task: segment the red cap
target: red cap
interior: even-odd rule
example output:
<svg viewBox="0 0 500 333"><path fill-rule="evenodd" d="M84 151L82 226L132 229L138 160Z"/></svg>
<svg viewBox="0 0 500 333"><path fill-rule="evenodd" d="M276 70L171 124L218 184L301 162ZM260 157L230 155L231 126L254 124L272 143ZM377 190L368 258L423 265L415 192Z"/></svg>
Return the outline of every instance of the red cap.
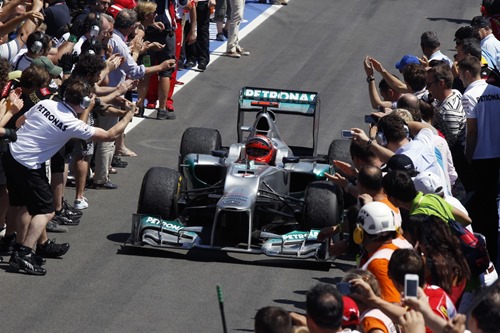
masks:
<svg viewBox="0 0 500 333"><path fill-rule="evenodd" d="M125 8L115 3L108 8L107 13L113 17L114 18L116 18L117 14L123 9Z"/></svg>
<svg viewBox="0 0 500 333"><path fill-rule="evenodd" d="M114 3L115 5L119 5L123 7L124 8L128 9L132 9L136 7L137 5L137 1L133 0L115 0Z"/></svg>
<svg viewBox="0 0 500 333"><path fill-rule="evenodd" d="M341 326L343 327L354 326L359 325L359 310L357 305L354 300L347 296L342 296L344 309L343 314Z"/></svg>

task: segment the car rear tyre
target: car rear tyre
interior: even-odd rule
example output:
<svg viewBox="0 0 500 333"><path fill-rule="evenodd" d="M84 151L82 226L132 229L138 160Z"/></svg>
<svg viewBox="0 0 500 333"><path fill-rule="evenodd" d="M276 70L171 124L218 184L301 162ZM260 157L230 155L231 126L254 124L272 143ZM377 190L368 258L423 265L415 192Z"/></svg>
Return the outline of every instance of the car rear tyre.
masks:
<svg viewBox="0 0 500 333"><path fill-rule="evenodd" d="M180 193L182 178L178 171L166 168L158 167L153 167L148 170L145 175L142 182L138 204L137 214L158 215L163 219L170 220L176 219L178 213L177 204L177 200Z"/></svg>
<svg viewBox="0 0 500 333"><path fill-rule="evenodd" d="M312 183L307 187L304 200L304 214L302 224L303 230L320 229L329 226L333 226L341 223L343 211L343 200L341 188L329 181L320 181Z"/></svg>
<svg viewBox="0 0 500 333"><path fill-rule="evenodd" d="M182 137L180 148L179 161L179 165L182 164L183 160L185 156L192 153L199 154L204 154L211 155L213 150L217 150L221 148L221 136L218 130L206 128L202 128L190 127L185 130Z"/></svg>
<svg viewBox="0 0 500 333"><path fill-rule="evenodd" d="M350 153L350 148L351 140L334 139L331 143L329 147L328 156L328 162L331 166L333 164L333 160L338 160L352 164Z"/></svg>

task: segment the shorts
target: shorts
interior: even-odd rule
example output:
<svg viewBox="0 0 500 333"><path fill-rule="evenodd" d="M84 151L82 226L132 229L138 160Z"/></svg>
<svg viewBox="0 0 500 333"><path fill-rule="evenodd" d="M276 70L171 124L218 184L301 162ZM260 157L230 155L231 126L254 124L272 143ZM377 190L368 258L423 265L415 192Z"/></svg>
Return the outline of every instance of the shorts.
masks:
<svg viewBox="0 0 500 333"><path fill-rule="evenodd" d="M230 4L229 0L216 0L215 10L214 14L214 18L213 21L216 22L224 22L224 18L227 17L227 21L230 21L231 12L230 8Z"/></svg>
<svg viewBox="0 0 500 333"><path fill-rule="evenodd" d="M50 162L51 174L58 173L63 173L65 170L65 164L66 160L68 160L71 155L75 145L76 145L79 140L75 139L71 139L73 140L68 141L65 146L64 146L51 158Z"/></svg>
<svg viewBox="0 0 500 333"><path fill-rule="evenodd" d="M21 206L26 206L30 215L48 214L54 212L53 199L53 195L51 187L49 183L45 169L45 163L38 169L29 169L17 162L9 152L3 154L2 159L7 179L7 185L10 205L18 207Z"/></svg>
<svg viewBox="0 0 500 333"><path fill-rule="evenodd" d="M147 53L150 57L152 66L159 64L166 60L175 59L175 34L171 32L162 32L164 33L146 34L145 41L158 42L165 45L163 49L159 51L148 51ZM160 71L158 74L159 77L171 77L175 67L165 71Z"/></svg>
<svg viewBox="0 0 500 333"><path fill-rule="evenodd" d="M72 154L73 156L77 155L84 156L82 157L90 156L94 154L94 147L95 145L93 141L78 140L74 145Z"/></svg>

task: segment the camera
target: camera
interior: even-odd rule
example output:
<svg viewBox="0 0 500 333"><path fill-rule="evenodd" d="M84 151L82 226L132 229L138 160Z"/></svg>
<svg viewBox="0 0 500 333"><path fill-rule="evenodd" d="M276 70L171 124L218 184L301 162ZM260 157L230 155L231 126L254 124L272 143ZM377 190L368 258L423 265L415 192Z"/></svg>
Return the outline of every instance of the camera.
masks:
<svg viewBox="0 0 500 333"><path fill-rule="evenodd" d="M342 130L341 133L341 137L345 139L351 139L353 136L353 132L350 130Z"/></svg>
<svg viewBox="0 0 500 333"><path fill-rule="evenodd" d="M365 115L364 118L364 122L367 124L376 124L377 122L375 118L371 115Z"/></svg>
<svg viewBox="0 0 500 333"><path fill-rule="evenodd" d="M351 284L350 282L340 282L336 284L336 286L339 292L343 295L349 295L354 292Z"/></svg>

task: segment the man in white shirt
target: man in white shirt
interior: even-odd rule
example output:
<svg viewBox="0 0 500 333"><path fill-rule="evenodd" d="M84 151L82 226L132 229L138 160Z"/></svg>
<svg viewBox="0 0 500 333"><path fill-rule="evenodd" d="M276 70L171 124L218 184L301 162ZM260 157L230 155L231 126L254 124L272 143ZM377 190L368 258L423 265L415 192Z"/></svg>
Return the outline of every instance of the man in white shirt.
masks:
<svg viewBox="0 0 500 333"><path fill-rule="evenodd" d="M474 30L479 36L481 40L480 44L481 48L482 54L488 63L488 67L496 69L499 69L500 42L492 33L491 24L487 17L480 16L476 16L471 20L471 25Z"/></svg>
<svg viewBox="0 0 500 333"><path fill-rule="evenodd" d="M44 100L36 104L17 120L17 125L23 124L17 132L17 141L10 144L10 151L4 154L2 158L5 170L10 204L19 207L17 219L30 219L27 234L17 240L9 264L14 270L21 270L34 275L45 275L46 271L32 253L36 250L37 254L43 255L50 248L56 246L63 247L61 254L66 253L69 248L69 244L58 245L49 240L38 242L47 224L54 215L54 208L51 188L46 175L44 162L57 152L72 138L97 141L112 141L123 132L126 126L132 119L135 108L131 109L118 124L106 131L102 129L89 126L77 117L92 104L90 95L91 87L81 80L75 80L68 83L64 95L64 101Z"/></svg>
<svg viewBox="0 0 500 333"><path fill-rule="evenodd" d="M500 166L500 111L500 88L486 83L481 77L481 63L476 57L468 56L459 62L458 67L459 76L466 88L462 98L462 102L467 119L466 159L470 162L476 178L477 190L468 208L474 223L474 227L477 231L486 236L488 249L491 258L494 264L497 256L497 243L498 223L499 219L496 201L498 189Z"/></svg>
<svg viewBox="0 0 500 333"><path fill-rule="evenodd" d="M425 31L421 36L421 41L420 45L423 53L427 58L429 62L433 60L441 60L446 61L449 65L451 67L453 63L450 58L445 55L441 52L439 48L440 46L440 42L437 33L433 31Z"/></svg>

